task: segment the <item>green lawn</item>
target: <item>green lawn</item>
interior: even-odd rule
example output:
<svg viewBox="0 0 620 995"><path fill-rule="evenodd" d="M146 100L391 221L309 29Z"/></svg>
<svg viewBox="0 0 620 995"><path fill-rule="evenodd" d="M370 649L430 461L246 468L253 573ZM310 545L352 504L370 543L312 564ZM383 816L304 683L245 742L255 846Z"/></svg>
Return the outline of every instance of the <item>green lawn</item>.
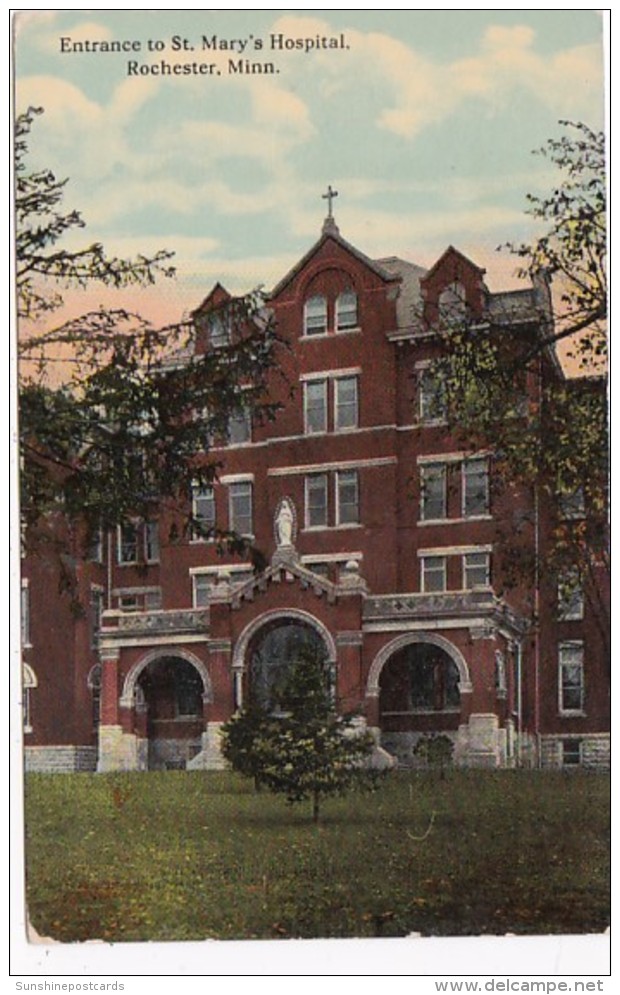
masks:
<svg viewBox="0 0 620 995"><path fill-rule="evenodd" d="M288 807L282 798L255 792L250 784L229 773L178 772L100 775L28 775L26 779L27 885L30 918L40 934L62 940L194 940L208 938L340 937L496 934L601 932L608 924L609 838L609 781L606 776L581 773L451 771L444 782L429 773L394 773L374 795L357 794L324 802L321 824L312 825L308 806Z"/></svg>

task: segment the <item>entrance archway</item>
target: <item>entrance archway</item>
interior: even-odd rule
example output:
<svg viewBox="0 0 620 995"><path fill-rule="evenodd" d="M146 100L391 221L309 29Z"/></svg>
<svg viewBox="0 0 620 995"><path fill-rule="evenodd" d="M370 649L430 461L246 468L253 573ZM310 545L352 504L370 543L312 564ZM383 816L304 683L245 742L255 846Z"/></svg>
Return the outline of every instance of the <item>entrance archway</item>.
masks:
<svg viewBox="0 0 620 995"><path fill-rule="evenodd" d="M416 633L404 635L395 639L380 652L371 667L367 692L370 696L378 698L378 721L382 745L402 763L413 763L416 743L422 735L440 733L455 739L461 720L462 694L471 690L468 667L462 655L446 638L433 634Z"/></svg>
<svg viewBox="0 0 620 995"><path fill-rule="evenodd" d="M184 769L189 761L200 751L204 726L204 704L206 688L200 672L189 660L179 656L169 655L151 659L140 671L136 679L134 689L136 720L141 736L147 739L147 766L149 770Z"/></svg>

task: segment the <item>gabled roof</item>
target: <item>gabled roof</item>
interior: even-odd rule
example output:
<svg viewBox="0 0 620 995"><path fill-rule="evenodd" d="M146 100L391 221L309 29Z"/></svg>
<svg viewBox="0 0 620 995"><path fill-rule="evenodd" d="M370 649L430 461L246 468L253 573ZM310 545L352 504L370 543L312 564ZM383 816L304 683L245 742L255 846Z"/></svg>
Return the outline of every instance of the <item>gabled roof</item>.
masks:
<svg viewBox="0 0 620 995"><path fill-rule="evenodd" d="M480 267L453 246L449 245L439 258L421 280L425 281L432 277L437 270L443 266L448 257L455 257L469 268L477 271L482 276L486 273L485 269Z"/></svg>
<svg viewBox="0 0 620 995"><path fill-rule="evenodd" d="M201 303L191 313L191 318L206 311L213 305L214 301L218 304L226 300L231 300L231 295L222 284L218 280L209 293Z"/></svg>
<svg viewBox="0 0 620 995"><path fill-rule="evenodd" d="M342 237L338 228L332 220L326 219L321 236L318 240L310 249L280 281L267 297L273 298L278 296L304 268L326 242L331 241L337 244L374 273L385 282L399 281L400 276L390 272L378 263L367 256Z"/></svg>
<svg viewBox="0 0 620 995"><path fill-rule="evenodd" d="M232 607L239 607L242 601L252 601L257 594L265 592L271 583L280 583L284 580L296 579L302 588L309 589L319 597L325 595L329 603L334 603L338 590L337 585L318 575L299 563L292 560L283 561L275 562L263 572L253 577L231 594L231 601Z"/></svg>

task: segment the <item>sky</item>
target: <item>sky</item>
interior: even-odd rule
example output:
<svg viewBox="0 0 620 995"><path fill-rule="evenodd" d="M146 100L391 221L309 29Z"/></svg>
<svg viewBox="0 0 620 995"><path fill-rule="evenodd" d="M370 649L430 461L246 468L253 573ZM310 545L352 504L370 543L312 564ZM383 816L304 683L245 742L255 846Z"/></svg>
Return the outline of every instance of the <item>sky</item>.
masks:
<svg viewBox="0 0 620 995"><path fill-rule="evenodd" d="M121 301L156 322L178 320L198 305L218 279L233 293L274 286L319 237L327 206L322 196L329 183L338 192L333 211L342 235L372 259L395 255L429 267L451 243L485 268L492 291L515 286L516 259L497 246L533 237L533 221L525 214L527 194L544 195L558 179L552 164L532 152L562 131L558 120L583 121L595 129L604 125L602 21L595 10L360 11L142 11L68 10L21 12L15 19L16 110L42 106L31 136L30 163L69 178L64 206L80 209L87 226L64 244L72 248L97 239L113 254L149 253L164 247L175 252L177 278ZM120 300L98 288L90 294L66 294L68 311ZM122 42L130 51L101 51L112 42ZM164 61L170 74L156 74ZM257 65L275 72L250 72Z"/></svg>

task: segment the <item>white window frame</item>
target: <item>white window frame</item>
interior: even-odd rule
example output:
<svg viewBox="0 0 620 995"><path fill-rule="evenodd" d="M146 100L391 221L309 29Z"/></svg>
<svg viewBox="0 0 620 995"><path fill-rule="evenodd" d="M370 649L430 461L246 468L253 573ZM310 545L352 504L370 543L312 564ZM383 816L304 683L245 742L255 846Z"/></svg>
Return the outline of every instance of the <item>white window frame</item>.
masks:
<svg viewBox="0 0 620 995"><path fill-rule="evenodd" d="M489 515L490 500L489 487L489 465L487 457L473 457L463 461L461 469L462 495L462 516L467 519L485 517ZM468 511L468 490L467 480L474 476L468 472L468 468L475 464L483 465L484 471L484 504L482 510Z"/></svg>
<svg viewBox="0 0 620 995"><path fill-rule="evenodd" d="M566 570L558 579L557 600L557 621L572 621L583 620L585 609L585 599L583 585L577 570Z"/></svg>
<svg viewBox="0 0 620 995"><path fill-rule="evenodd" d="M145 563L159 563L160 557L159 524L157 520L151 520L144 523L143 532L143 542Z"/></svg>
<svg viewBox="0 0 620 995"><path fill-rule="evenodd" d="M439 409L439 414L433 414L432 409L433 403L437 404L437 397L441 392L441 383L437 388L438 382L437 377L433 375L433 371L430 365L418 368L418 417L421 424L426 426L433 425L445 425L447 418L444 391L443 403L437 405Z"/></svg>
<svg viewBox="0 0 620 995"><path fill-rule="evenodd" d="M209 603L209 590L214 585L217 575L202 573L196 573L192 575L192 604L194 608L206 607ZM204 600L199 600L198 595L201 590L204 595Z"/></svg>
<svg viewBox="0 0 620 995"><path fill-rule="evenodd" d="M229 415L227 431L227 446L232 447L251 444L252 440L252 420L250 408L246 405L241 405ZM242 438L233 440L232 436L233 432L233 424L243 428L242 434Z"/></svg>
<svg viewBox="0 0 620 995"><path fill-rule="evenodd" d="M304 429L305 435L319 435L327 433L328 429L328 382L327 378L308 379L303 382ZM310 410L309 405L309 393L311 388L322 387L322 399L323 423L321 428L313 428L310 424L309 414Z"/></svg>
<svg viewBox="0 0 620 995"><path fill-rule="evenodd" d="M360 524L360 489L359 472L356 470L340 470L335 472L335 506L336 512L335 519L337 527L355 526ZM355 501L356 513L355 520L342 521L341 487L348 486L353 479L355 482ZM344 479L348 477L351 478L347 485Z"/></svg>
<svg viewBox="0 0 620 995"><path fill-rule="evenodd" d="M31 639L31 615L30 592L29 580L23 577L21 581L20 598L20 625L21 643L23 648L28 648L32 646Z"/></svg>
<svg viewBox="0 0 620 995"><path fill-rule="evenodd" d="M30 664L22 663L22 696L23 718L23 730L25 734L29 734L33 732L31 717L31 701L30 694L33 689L38 687L38 681L35 672Z"/></svg>
<svg viewBox="0 0 620 995"><path fill-rule="evenodd" d="M583 641L564 641L559 644L558 649L558 703L560 716L584 715L585 695L584 646ZM565 671L569 666L577 666L580 674L580 681L578 686L580 702L577 707L566 707L565 702L565 693L573 689L565 685L564 675ZM563 656L577 653L579 660L564 660Z"/></svg>
<svg viewBox="0 0 620 995"><path fill-rule="evenodd" d="M359 376L340 376L334 378L334 430L337 432L353 431L359 428ZM354 401L343 404L339 396L340 384L350 383L354 384ZM340 423L342 408L354 409L354 417L353 424L341 425Z"/></svg>
<svg viewBox="0 0 620 995"><path fill-rule="evenodd" d="M323 529L328 527L329 517L329 477L327 473L319 473L315 474L308 474L305 478L305 529ZM312 484L321 481L324 495L324 520L320 523L311 523L311 499Z"/></svg>
<svg viewBox="0 0 620 995"><path fill-rule="evenodd" d="M323 294L312 294L304 301L303 328L303 337L314 337L328 334L328 306L327 297ZM312 305L316 305L318 301L323 302L319 312L318 306L315 314L310 313ZM323 318L324 315L324 320L320 325L315 326L311 323L319 317Z"/></svg>
<svg viewBox="0 0 620 995"><path fill-rule="evenodd" d="M421 464L419 468L420 472L420 520L425 522L430 521L444 521L447 517L447 464L443 462ZM431 516L426 513L426 477L434 473L441 479L442 489L442 493L441 497L442 505L442 514L438 516L436 515Z"/></svg>
<svg viewBox="0 0 620 995"><path fill-rule="evenodd" d="M131 523L117 526L117 562L119 566L134 565L138 563L139 538L139 530L137 524ZM135 553L133 558L127 558L123 553L123 548L130 545L123 540L123 531L130 528L134 530L135 540L132 544L135 548Z"/></svg>
<svg viewBox="0 0 620 995"><path fill-rule="evenodd" d="M422 593L444 593L447 589L447 557L443 555L420 556L420 589ZM428 582L430 574L435 574L441 576L441 586L437 587L429 587Z"/></svg>
<svg viewBox="0 0 620 995"><path fill-rule="evenodd" d="M207 326L208 330L209 344L212 349L219 349L227 347L231 341L231 324L230 315L225 307L223 307L212 312L207 318Z"/></svg>
<svg viewBox="0 0 620 995"><path fill-rule="evenodd" d="M228 496L229 526L230 531L235 532L241 536L249 538L253 537L253 484L251 480L232 481L228 486L229 487ZM245 517L248 519L249 529L236 528L236 520L238 514L235 510L235 501L239 499L249 499L249 513ZM245 488L245 493L240 492L240 488Z"/></svg>
<svg viewBox="0 0 620 995"><path fill-rule="evenodd" d="M583 740L580 738L575 738L565 737L560 740L560 762L562 767L572 768L580 766L583 764ZM573 745L577 747L576 751L575 751L578 758L576 762L566 763L565 756L565 750L568 745Z"/></svg>
<svg viewBox="0 0 620 995"><path fill-rule="evenodd" d="M347 288L339 293L336 299L335 308L335 331L339 333L355 330L359 327L359 301L357 293L351 288ZM342 316L353 312L354 309L355 319L351 324L348 320L346 324L341 324ZM355 303L354 306L350 305L346 307L343 304L343 298L353 298Z"/></svg>
<svg viewBox="0 0 620 995"><path fill-rule="evenodd" d="M216 522L216 508L215 489L213 485L198 485L192 485L192 516L194 520L204 523L206 528L211 529L215 528ZM202 500L206 502L213 508L212 522L207 516L203 515L199 512L199 505ZM206 542L213 541L213 537L203 536L194 531L191 540L193 542Z"/></svg>
<svg viewBox="0 0 620 995"><path fill-rule="evenodd" d="M463 590L472 590L476 587L487 587L490 585L491 571L491 562L490 553L485 550L475 551L473 550L464 554L462 558L462 584ZM479 584L471 584L468 579L468 570L475 570L478 569L484 569L485 575L485 579ZM468 558L475 557L484 558L483 563L476 566L468 566Z"/></svg>

